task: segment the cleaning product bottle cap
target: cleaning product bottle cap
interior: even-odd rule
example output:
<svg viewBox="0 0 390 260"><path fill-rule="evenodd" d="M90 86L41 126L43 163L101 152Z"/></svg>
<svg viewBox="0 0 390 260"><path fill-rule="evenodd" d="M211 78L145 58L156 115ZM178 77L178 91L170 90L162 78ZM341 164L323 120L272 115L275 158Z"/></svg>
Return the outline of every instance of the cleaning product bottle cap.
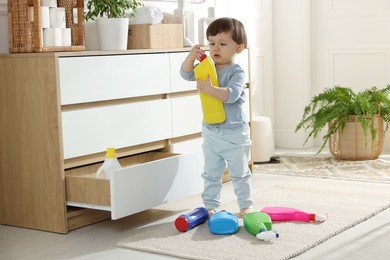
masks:
<svg viewBox="0 0 390 260"><path fill-rule="evenodd" d="M315 216L315 221L318 222L325 222L323 221L327 220L328 216L327 214L323 215L317 214Z"/></svg>
<svg viewBox="0 0 390 260"><path fill-rule="evenodd" d="M184 232L188 230L189 224L188 220L184 217L183 216L179 216L175 221L175 226L180 232Z"/></svg>
<svg viewBox="0 0 390 260"><path fill-rule="evenodd" d="M206 54L202 54L202 55L199 60L201 62L208 57L207 56Z"/></svg>
<svg viewBox="0 0 390 260"><path fill-rule="evenodd" d="M115 148L107 148L106 154L106 158L117 158L116 151L115 153Z"/></svg>

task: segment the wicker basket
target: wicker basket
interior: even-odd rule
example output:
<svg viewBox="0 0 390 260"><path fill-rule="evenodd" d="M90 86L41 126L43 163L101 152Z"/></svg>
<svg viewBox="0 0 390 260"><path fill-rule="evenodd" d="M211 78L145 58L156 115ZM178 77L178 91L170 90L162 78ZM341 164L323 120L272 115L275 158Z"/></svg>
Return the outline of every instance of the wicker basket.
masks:
<svg viewBox="0 0 390 260"><path fill-rule="evenodd" d="M85 50L84 27L84 0L57 0L58 7L64 7L66 15L66 27L71 29L71 46L64 46L42 47L42 35L40 13L40 0L8 0L8 15L9 37L9 49L11 53L30 52L41 52L64 51L78 51ZM34 22L29 22L28 11L29 6L34 8ZM73 9L77 7L77 12L78 16L76 25L73 19Z"/></svg>
<svg viewBox="0 0 390 260"><path fill-rule="evenodd" d="M340 128L335 134L330 136L329 141L329 145L330 151L332 155L335 159L342 160L370 160L377 159L382 152L383 148L384 130L384 122L381 116L378 115L374 117L374 124L377 131L376 135L374 140L372 140L372 136L369 130L365 137L362 127L358 121L357 116L350 116L350 121L346 123L343 132Z"/></svg>

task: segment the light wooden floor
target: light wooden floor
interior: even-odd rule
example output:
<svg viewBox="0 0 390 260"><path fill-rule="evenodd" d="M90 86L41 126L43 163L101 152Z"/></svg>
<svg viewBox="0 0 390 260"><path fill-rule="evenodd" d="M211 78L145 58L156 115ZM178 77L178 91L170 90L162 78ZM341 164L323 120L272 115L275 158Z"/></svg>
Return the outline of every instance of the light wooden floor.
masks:
<svg viewBox="0 0 390 260"><path fill-rule="evenodd" d="M57 234L7 226L0 225L0 259L133 259L144 259L149 260L160 259L176 259L168 256L147 253L116 247L116 243L122 239L130 236L133 230L143 226L174 220L180 213L189 211L202 204L199 194L182 200L171 203L118 220L114 221L109 220L75 230L66 235ZM296 258L301 260L308 259L390 259L390 211L389 209L365 222L342 233ZM253 178L253 185L271 186L277 183L293 181L296 177L288 176L278 176L267 174L255 174ZM224 184L222 196L223 202L233 200L234 196L230 182ZM314 178L305 178L314 182L321 180ZM389 185L385 184L372 183L372 185Z"/></svg>

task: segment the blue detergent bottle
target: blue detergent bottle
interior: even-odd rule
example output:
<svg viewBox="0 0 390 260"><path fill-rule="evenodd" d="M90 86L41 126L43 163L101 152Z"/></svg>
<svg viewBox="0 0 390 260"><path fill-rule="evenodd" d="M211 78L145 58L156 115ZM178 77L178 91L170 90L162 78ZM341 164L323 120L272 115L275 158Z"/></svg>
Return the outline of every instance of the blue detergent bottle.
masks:
<svg viewBox="0 0 390 260"><path fill-rule="evenodd" d="M175 221L175 228L181 232L185 232L207 221L208 217L208 210L203 207L199 207L188 213L180 215Z"/></svg>
<svg viewBox="0 0 390 260"><path fill-rule="evenodd" d="M219 211L221 212L217 212L211 216L208 222L208 225L211 233L218 235L226 235L233 234L237 232L239 227L238 218L238 217L234 215L230 212L224 211Z"/></svg>

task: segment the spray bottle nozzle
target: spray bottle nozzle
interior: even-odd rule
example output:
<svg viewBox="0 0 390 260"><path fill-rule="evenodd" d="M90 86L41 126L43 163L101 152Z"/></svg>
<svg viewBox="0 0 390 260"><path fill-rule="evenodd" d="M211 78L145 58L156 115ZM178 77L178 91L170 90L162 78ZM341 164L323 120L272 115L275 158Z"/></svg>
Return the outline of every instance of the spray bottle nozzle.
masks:
<svg viewBox="0 0 390 260"><path fill-rule="evenodd" d="M279 233L278 233L274 231L263 231L259 232L256 236L257 239L267 241L274 239L279 237Z"/></svg>
<svg viewBox="0 0 390 260"><path fill-rule="evenodd" d="M323 214L319 215L321 214L315 214L314 221L319 222L325 222L323 221L327 220L328 216L327 214L321 215Z"/></svg>

